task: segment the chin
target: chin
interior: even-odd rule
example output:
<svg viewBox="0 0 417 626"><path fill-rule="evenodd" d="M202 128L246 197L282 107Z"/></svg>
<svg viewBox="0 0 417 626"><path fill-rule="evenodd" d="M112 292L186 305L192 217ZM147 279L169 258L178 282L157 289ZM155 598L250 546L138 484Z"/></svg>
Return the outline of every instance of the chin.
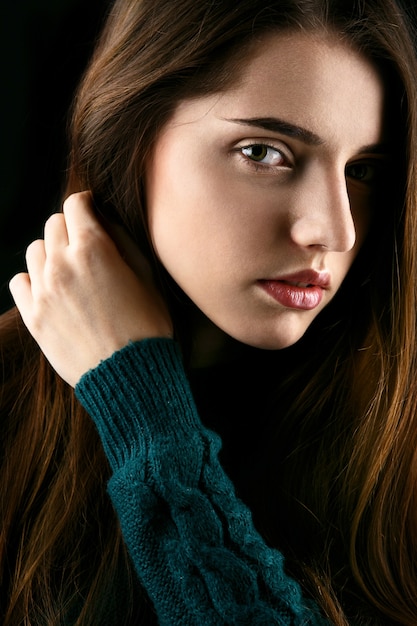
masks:
<svg viewBox="0 0 417 626"><path fill-rule="evenodd" d="M292 346L298 342L304 335L307 329L303 327L302 331L298 329L298 331L294 330L292 332L266 333L266 332L256 336L248 334L243 335L233 334L231 336L238 341L255 348L266 350L281 350Z"/></svg>

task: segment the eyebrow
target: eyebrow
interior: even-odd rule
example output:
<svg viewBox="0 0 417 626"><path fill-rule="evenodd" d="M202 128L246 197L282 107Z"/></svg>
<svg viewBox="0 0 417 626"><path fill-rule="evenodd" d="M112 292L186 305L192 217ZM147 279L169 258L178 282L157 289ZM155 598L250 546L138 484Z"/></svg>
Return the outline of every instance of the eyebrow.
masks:
<svg viewBox="0 0 417 626"><path fill-rule="evenodd" d="M317 146L322 144L325 142L320 137L311 131L302 127L277 118L269 117L263 118L224 118L226 121L238 124L251 126L282 134L292 138L298 139L309 145Z"/></svg>
<svg viewBox="0 0 417 626"><path fill-rule="evenodd" d="M273 117L256 117L254 118L222 118L226 121L238 124L256 127L261 129L278 133L301 141L310 146L319 146L324 144L325 140L312 131L295 124ZM392 146L386 143L379 143L363 146L357 153L368 153L386 155L392 151Z"/></svg>

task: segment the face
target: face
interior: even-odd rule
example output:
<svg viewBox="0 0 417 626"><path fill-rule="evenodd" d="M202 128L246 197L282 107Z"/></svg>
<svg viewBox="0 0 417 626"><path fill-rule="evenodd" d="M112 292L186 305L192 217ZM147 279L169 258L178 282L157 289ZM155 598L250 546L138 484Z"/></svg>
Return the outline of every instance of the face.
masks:
<svg viewBox="0 0 417 626"><path fill-rule="evenodd" d="M159 136L147 175L147 195L150 232L157 255L171 276L204 314L218 327L237 340L259 348L280 349L295 343L339 289L368 231L378 174L386 158L384 123L384 86L378 72L370 63L344 44L334 40L293 33L270 35L260 41L237 84L221 93L182 102Z"/></svg>

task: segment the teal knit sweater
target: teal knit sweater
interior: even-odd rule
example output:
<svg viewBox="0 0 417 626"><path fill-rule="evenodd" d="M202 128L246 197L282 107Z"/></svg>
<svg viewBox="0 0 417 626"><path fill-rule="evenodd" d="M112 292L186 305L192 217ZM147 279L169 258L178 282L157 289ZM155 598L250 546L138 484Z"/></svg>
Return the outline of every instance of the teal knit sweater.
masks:
<svg viewBox="0 0 417 626"><path fill-rule="evenodd" d="M221 442L217 435L203 426L198 415L185 373L177 343L168 339L150 339L130 344L83 376L76 387L76 395L95 422L113 472L107 487L120 521L123 534L140 580L152 601L161 626L280 625L321 625L326 623L315 606L302 596L299 585L285 573L283 556L279 551L269 548L255 529L248 509L236 496L231 482L220 465L218 458Z"/></svg>

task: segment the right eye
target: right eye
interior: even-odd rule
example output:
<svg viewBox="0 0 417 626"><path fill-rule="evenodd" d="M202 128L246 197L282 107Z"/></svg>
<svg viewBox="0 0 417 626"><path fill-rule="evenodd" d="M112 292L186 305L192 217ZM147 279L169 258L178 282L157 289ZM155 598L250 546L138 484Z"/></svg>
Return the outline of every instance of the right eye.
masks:
<svg viewBox="0 0 417 626"><path fill-rule="evenodd" d="M242 154L253 162L269 166L279 166L285 163L284 155L277 149L269 145L257 143L259 144L252 144L242 147L241 150Z"/></svg>

